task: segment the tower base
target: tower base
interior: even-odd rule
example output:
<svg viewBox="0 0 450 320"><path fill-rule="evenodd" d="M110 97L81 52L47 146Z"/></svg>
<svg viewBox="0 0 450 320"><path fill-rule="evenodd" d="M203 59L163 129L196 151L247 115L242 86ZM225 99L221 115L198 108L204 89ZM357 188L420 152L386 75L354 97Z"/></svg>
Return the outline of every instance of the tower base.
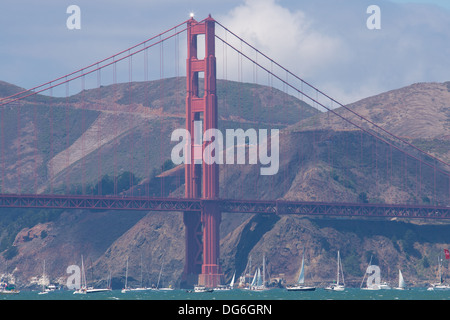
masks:
<svg viewBox="0 0 450 320"><path fill-rule="evenodd" d="M207 288L215 288L222 284L223 282L223 275L220 270L220 267L217 265L203 265L202 268L203 273L198 276L198 285L203 286Z"/></svg>

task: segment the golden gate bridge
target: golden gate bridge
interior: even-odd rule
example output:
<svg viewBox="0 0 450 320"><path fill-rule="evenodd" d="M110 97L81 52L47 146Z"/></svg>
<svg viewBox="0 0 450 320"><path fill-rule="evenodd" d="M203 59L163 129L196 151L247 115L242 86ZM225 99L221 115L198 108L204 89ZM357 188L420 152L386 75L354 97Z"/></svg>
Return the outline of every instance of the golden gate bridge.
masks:
<svg viewBox="0 0 450 320"><path fill-rule="evenodd" d="M186 283L197 283L210 287L215 287L224 281L219 261L219 229L222 212L276 215L289 214L317 216L441 219L450 219L450 181L449 164L413 145L405 139L394 134L335 100L288 70L209 16L201 21L196 21L193 17L147 40L91 65L43 84L0 99L1 117L1 158L0 175L1 181L0 208L32 208L183 212L186 248L185 257L184 279ZM187 33L185 120L187 131L194 132L194 121L203 121L203 131L218 128L220 109L218 105L217 88L216 43L222 44L224 61L227 65L227 49L238 55L238 73L242 74L243 60L251 63L254 80L259 69L268 77L268 85L272 85L275 79L286 90L291 91L320 108L352 130L358 132L361 138L361 160L363 156L363 139L372 139L373 159L370 170L378 177L384 169L386 176L393 175L393 151L402 159L399 172L404 187L419 198L424 187L434 191L431 203L385 203L294 201L282 199L265 200L257 199L232 199L222 198L219 193L219 164L196 163L194 148L206 149L208 142L198 145L192 144L191 162L184 164L184 197L165 196L162 189L160 198L150 194L126 194L119 192L115 181L114 193L109 195L87 194L84 187L81 194L71 194L67 191L54 193L52 184L49 192L38 192L38 170L35 163L31 176L34 181L28 189L22 188L25 174L19 170L11 178L6 163L8 148L5 141L5 109L17 110L17 136L19 140L23 129L20 118L21 102L46 92L52 95L55 88L66 88L67 99L69 84L77 81L81 81L81 90L85 93L86 77L97 77L97 88L101 87L101 71L112 68L113 84L117 83L118 74L117 65L128 61L129 84L133 82L133 57L139 54L145 54L143 69L148 70L149 66L148 54L152 48L159 48L161 79L165 75L162 66L165 55L164 44L174 38L178 49L179 35ZM381 146L390 151L385 168L380 168L379 153ZM15 179L16 190L5 192L8 188L8 179ZM17 147L17 162L24 162L24 151ZM98 159L99 173L98 182L102 172L101 159ZM49 118L51 129L55 120ZM81 104L87 98L82 93ZM221 29L222 35L217 34L217 28ZM53 152L52 139L49 152ZM148 81L147 71L143 80Z"/></svg>

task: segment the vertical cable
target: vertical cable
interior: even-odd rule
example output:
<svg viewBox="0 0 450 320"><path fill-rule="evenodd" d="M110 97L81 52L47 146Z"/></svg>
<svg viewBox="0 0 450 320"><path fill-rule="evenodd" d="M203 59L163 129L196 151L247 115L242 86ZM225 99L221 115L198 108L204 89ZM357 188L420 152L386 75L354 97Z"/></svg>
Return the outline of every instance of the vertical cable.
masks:
<svg viewBox="0 0 450 320"><path fill-rule="evenodd" d="M377 195L378 193L378 186L379 188L378 181L378 148L378 142L376 138L375 141L375 175L376 191Z"/></svg>
<svg viewBox="0 0 450 320"><path fill-rule="evenodd" d="M5 154L4 150L5 148L4 129L4 112L5 106L1 106L1 115L0 113L1 120L1 124L0 128L1 132L1 150L2 174L2 187L1 189L2 193L5 193L6 189L5 188L5 169L6 163L5 158Z"/></svg>
<svg viewBox="0 0 450 320"><path fill-rule="evenodd" d="M38 154L37 155L38 150L38 146L37 119L37 112L36 95L34 95L33 98L33 102L34 107L33 112L34 142L34 169L33 167L34 175L34 187L33 189L35 194L39 193L38 192L38 183L37 176L38 176L37 172Z"/></svg>
<svg viewBox="0 0 450 320"><path fill-rule="evenodd" d="M70 82L66 81L66 88L65 109L65 114L66 136L66 169L65 181L66 187L66 194L70 194L70 175L71 171L70 164L70 154L69 149L70 145L69 134L70 133L69 126L69 92L70 94L69 88ZM66 79L67 81L67 76Z"/></svg>
<svg viewBox="0 0 450 320"><path fill-rule="evenodd" d="M118 192L117 161L117 156L118 134L118 113L114 113L114 123L115 137L113 144L113 175L114 195L118 196ZM113 94L114 98L113 100L115 104L117 105L117 73L117 62L113 62ZM119 111L117 107L117 106L116 107L115 111ZM113 57L113 61L115 60Z"/></svg>
<svg viewBox="0 0 450 320"><path fill-rule="evenodd" d="M146 196L150 197L150 191L149 187L150 183L152 183L151 179L150 170L150 131L150 122L149 118L145 117L144 122L146 127L144 131L145 133L145 155L144 157L146 173L145 175L149 181L145 185L146 190L145 191ZM150 114L149 88L148 77L149 68L148 63L148 48L144 52L144 82L145 98L143 105L147 104L147 108L145 108L145 113ZM146 46L145 42L143 46Z"/></svg>
<svg viewBox="0 0 450 320"><path fill-rule="evenodd" d="M164 93L165 95L164 88L164 51L163 42L161 42L160 45L160 91L161 111L162 115L164 112ZM163 167L164 163L164 156L163 154L164 150L162 140L163 142L163 125L161 121L160 126L160 155L161 173L163 173L164 169ZM161 176L161 197L164 197L164 188L165 190L164 181L164 176Z"/></svg>
<svg viewBox="0 0 450 320"><path fill-rule="evenodd" d="M81 88L82 104L81 102L82 108L82 125L81 123L82 128L81 132L82 132L81 136L82 140L81 144L82 154L82 169L81 167L82 173L82 194L86 196L86 174L85 161L86 163L85 154L85 134L84 134L86 129L85 124L85 77L84 74L81 78Z"/></svg>
<svg viewBox="0 0 450 320"><path fill-rule="evenodd" d="M129 122L130 152L131 173L129 177L130 191L132 197L133 195L133 189L134 180L133 182L134 168L134 159L133 161L134 155L134 124L133 101L133 91L132 84L133 86L132 79L133 75L132 70L132 57L131 55L128 59L129 77L129 114L130 118Z"/></svg>
<svg viewBox="0 0 450 320"><path fill-rule="evenodd" d="M21 103L18 103L17 106L17 193L21 194L21 164L22 166L21 159L21 154L20 156L21 150L21 129L20 131L21 123Z"/></svg>
<svg viewBox="0 0 450 320"><path fill-rule="evenodd" d="M102 146L103 148L101 131L102 127L101 122L100 120L97 126L97 144L98 142L97 157L98 176L97 183L98 187L97 189L98 195L102 195L103 194L102 185ZM97 81L98 99L99 103L98 107L98 111L100 111L100 117L102 116L101 113L101 107L102 109L101 103L102 99L101 76L101 70L102 69L98 68L97 73Z"/></svg>
<svg viewBox="0 0 450 320"><path fill-rule="evenodd" d="M53 114L53 88L51 87L49 93L50 97L50 104L49 108L50 116L49 122L50 126L50 154L49 161L53 160L54 154L54 139ZM54 186L54 165L52 164L50 168L51 172L50 173L50 193L53 194ZM51 86L51 82L50 85Z"/></svg>

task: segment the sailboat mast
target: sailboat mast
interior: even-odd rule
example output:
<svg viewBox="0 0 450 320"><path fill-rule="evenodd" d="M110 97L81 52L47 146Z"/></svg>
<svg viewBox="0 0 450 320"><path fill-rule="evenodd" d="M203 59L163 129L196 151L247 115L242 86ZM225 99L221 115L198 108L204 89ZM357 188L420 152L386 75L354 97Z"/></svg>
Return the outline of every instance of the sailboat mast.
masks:
<svg viewBox="0 0 450 320"><path fill-rule="evenodd" d="M127 256L126 269L126 277L125 284L125 288L127 288L127 284L128 270L128 258Z"/></svg>
<svg viewBox="0 0 450 320"><path fill-rule="evenodd" d="M265 285L265 254L263 254L263 276L262 274L263 281L263 285Z"/></svg>
<svg viewBox="0 0 450 320"><path fill-rule="evenodd" d="M141 278L141 289L143 286L143 258L141 253L141 276L140 274Z"/></svg>
<svg viewBox="0 0 450 320"><path fill-rule="evenodd" d="M43 265L43 272L42 287L42 291L46 290L45 289L45 260L44 258Z"/></svg>
<svg viewBox="0 0 450 320"><path fill-rule="evenodd" d="M164 252L161 258L162 259L161 266L158 278L157 285L156 287L159 288L159 285L163 269L164 261L164 256L165 252Z"/></svg>
<svg viewBox="0 0 450 320"><path fill-rule="evenodd" d="M339 285L339 279L340 281L339 277L340 273L339 272L340 256L339 251L338 249L337 260L337 285Z"/></svg>
<svg viewBox="0 0 450 320"><path fill-rule="evenodd" d="M443 280L442 282L442 275L441 264L442 260L439 254L438 259L438 266L439 270L438 268L439 272L438 270L439 274L439 281L442 285Z"/></svg>
<svg viewBox="0 0 450 320"><path fill-rule="evenodd" d="M367 273L366 274L367 268L366 271L364 273L363 279L360 285L360 288L362 288L365 278ZM372 254L369 262L369 266L371 265L372 257L373 257Z"/></svg>
<svg viewBox="0 0 450 320"><path fill-rule="evenodd" d="M84 264L83 255L81 256L82 264L82 280L84 283L84 288L87 288L87 284L85 271ZM82 286L83 289L83 282L81 286Z"/></svg>

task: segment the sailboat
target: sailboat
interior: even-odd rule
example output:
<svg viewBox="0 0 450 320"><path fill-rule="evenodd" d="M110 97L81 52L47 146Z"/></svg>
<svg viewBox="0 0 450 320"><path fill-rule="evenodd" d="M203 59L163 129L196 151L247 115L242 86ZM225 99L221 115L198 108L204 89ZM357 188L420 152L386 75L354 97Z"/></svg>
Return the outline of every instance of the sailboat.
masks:
<svg viewBox="0 0 450 320"><path fill-rule="evenodd" d="M431 285L432 286L427 289L428 291L439 290L450 290L450 285L446 284L443 283L443 281L441 269L442 260L440 256L438 258L438 267L439 277L439 281L440 282L431 284Z"/></svg>
<svg viewBox="0 0 450 320"><path fill-rule="evenodd" d="M234 286L235 278L235 271L232 278L232 279L229 286L231 290Z"/></svg>
<svg viewBox="0 0 450 320"><path fill-rule="evenodd" d="M81 256L82 263L81 270L81 284L80 288L74 291L73 294L86 294L87 292L87 288L85 271L84 266L83 256Z"/></svg>
<svg viewBox="0 0 450 320"><path fill-rule="evenodd" d="M304 255L303 253L301 267L299 276L297 282L297 284L286 286L286 289L289 291L314 291L315 289L315 287L305 286L303 285L305 276L304 275Z"/></svg>
<svg viewBox="0 0 450 320"><path fill-rule="evenodd" d="M331 284L327 287L325 288L326 290L337 291L344 291L345 289L345 283L344 279L343 270L340 257L340 253L338 250L337 257L337 280L335 284ZM340 274L342 271L342 278L343 284L340 284Z"/></svg>
<svg viewBox="0 0 450 320"><path fill-rule="evenodd" d="M128 287L127 281L128 275L128 258L127 256L126 268L126 272L125 285L123 289L120 291L123 293L125 293L131 290Z"/></svg>
<svg viewBox="0 0 450 320"><path fill-rule="evenodd" d="M256 268L255 274L253 278L252 282L249 288L250 290L255 291L261 291L266 289L263 283L263 280L262 280L260 268L258 268L257 270Z"/></svg>
<svg viewBox="0 0 450 320"><path fill-rule="evenodd" d="M379 278L375 278L375 283L369 283L370 278L368 278L366 283L366 287L363 287L363 285L365 278L368 273L375 272L379 271L379 267L371 264L373 256L371 256L368 267L367 268L360 286L361 291L362 290L380 290Z"/></svg>
<svg viewBox="0 0 450 320"><path fill-rule="evenodd" d="M81 256L82 261L81 274L82 278L81 279L81 287L73 292L73 294L81 294L96 293L110 291L112 290L109 284L106 288L95 288L91 286L89 288L87 285L86 274L84 264L83 256ZM110 283L110 278L109 281Z"/></svg>
<svg viewBox="0 0 450 320"><path fill-rule="evenodd" d="M55 290L55 287L46 287L45 280L45 259L43 262L43 268L42 285L42 291L41 291L38 293L39 295L46 294Z"/></svg>
<svg viewBox="0 0 450 320"><path fill-rule="evenodd" d="M401 270L399 268L399 283L397 288L394 289L399 290L405 290L406 288L406 284L403 277Z"/></svg>
<svg viewBox="0 0 450 320"><path fill-rule="evenodd" d="M160 270L157 283L156 288L152 288L152 290L159 290L166 291L170 291L174 290L170 284L169 287L167 287L159 288L159 284L161 279L164 263L164 253L162 257L162 261Z"/></svg>
<svg viewBox="0 0 450 320"><path fill-rule="evenodd" d="M252 267L252 258L253 257L249 256L249 261L248 259L247 264L243 273L239 278L238 288L245 289L249 289L251 281L250 280L252 277L251 273Z"/></svg>
<svg viewBox="0 0 450 320"><path fill-rule="evenodd" d="M141 284L140 287L136 288L129 289L131 290L129 291L144 291L151 290L151 288L145 287L143 285L143 263L142 254L141 256L141 267L140 284Z"/></svg>
<svg viewBox="0 0 450 320"><path fill-rule="evenodd" d="M110 271L109 276L107 283L107 287L105 288L99 288L87 287L86 292L87 293L96 293L103 292L112 291L111 284L111 273Z"/></svg>
<svg viewBox="0 0 450 320"><path fill-rule="evenodd" d="M215 289L214 287L214 291L224 291L233 289L235 280L235 273L234 273L230 283L229 285L218 285Z"/></svg>

